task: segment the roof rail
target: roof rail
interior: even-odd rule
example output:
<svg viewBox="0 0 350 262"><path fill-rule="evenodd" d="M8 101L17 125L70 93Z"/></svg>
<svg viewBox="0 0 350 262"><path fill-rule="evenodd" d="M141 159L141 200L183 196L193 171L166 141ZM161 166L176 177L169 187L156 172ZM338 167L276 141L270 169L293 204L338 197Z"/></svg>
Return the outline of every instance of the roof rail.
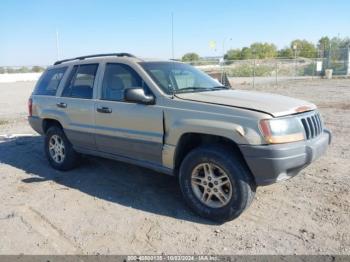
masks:
<svg viewBox="0 0 350 262"><path fill-rule="evenodd" d="M71 61L78 60L83 60L88 58L103 57L111 56L124 57L131 57L135 58L135 56L131 54L127 53L108 53L106 54L99 54L84 56L77 57L69 59L60 60L55 62L54 65L56 65Z"/></svg>

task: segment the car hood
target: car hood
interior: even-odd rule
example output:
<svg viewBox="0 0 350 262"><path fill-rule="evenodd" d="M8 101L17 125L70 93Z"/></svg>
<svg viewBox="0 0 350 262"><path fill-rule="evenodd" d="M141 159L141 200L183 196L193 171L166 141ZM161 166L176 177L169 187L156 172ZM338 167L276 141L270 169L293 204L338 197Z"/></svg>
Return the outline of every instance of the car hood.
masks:
<svg viewBox="0 0 350 262"><path fill-rule="evenodd" d="M278 117L317 109L314 104L301 100L285 96L267 93L241 90L220 90L218 91L212 91L189 93L184 93L176 94L176 97L186 100L229 106L247 109L267 113L275 117Z"/></svg>

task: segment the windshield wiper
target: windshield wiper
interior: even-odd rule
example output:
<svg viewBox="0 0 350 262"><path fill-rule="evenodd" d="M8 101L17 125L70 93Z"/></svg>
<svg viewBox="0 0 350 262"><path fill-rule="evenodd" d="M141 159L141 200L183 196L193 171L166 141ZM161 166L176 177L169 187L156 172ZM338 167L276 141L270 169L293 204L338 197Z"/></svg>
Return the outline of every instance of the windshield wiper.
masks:
<svg viewBox="0 0 350 262"><path fill-rule="evenodd" d="M230 89L226 86L215 86L217 87L213 87L211 88L216 90L219 89Z"/></svg>
<svg viewBox="0 0 350 262"><path fill-rule="evenodd" d="M226 89L230 89L228 87L224 86L217 86L213 87L188 87L175 90L173 90L173 93L185 93L187 91L214 91Z"/></svg>
<svg viewBox="0 0 350 262"><path fill-rule="evenodd" d="M183 88L175 90L174 89L174 93L180 93L188 91L210 91L211 89L212 88L202 87L185 87L187 88Z"/></svg>

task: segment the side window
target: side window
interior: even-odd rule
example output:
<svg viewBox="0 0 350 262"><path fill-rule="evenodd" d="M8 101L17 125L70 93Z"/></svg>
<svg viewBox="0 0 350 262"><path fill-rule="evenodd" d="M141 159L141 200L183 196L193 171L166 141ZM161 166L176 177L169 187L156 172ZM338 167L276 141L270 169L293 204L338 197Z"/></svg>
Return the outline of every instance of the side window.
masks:
<svg viewBox="0 0 350 262"><path fill-rule="evenodd" d="M78 66L74 66L70 73L70 74L65 84L65 85L62 95L64 97L69 97L71 93L71 86L72 86L75 75L78 68Z"/></svg>
<svg viewBox="0 0 350 262"><path fill-rule="evenodd" d="M85 65L74 66L68 79L66 85L62 94L62 96L76 98L91 99L93 95L93 88L97 70L99 64L83 64Z"/></svg>
<svg viewBox="0 0 350 262"><path fill-rule="evenodd" d="M113 64L111 63L106 65L102 87L102 100L123 101L124 99L124 93L125 89L132 87L143 87L146 93L149 91L145 84L141 78L132 68L127 65L121 64Z"/></svg>
<svg viewBox="0 0 350 262"><path fill-rule="evenodd" d="M40 81L33 94L36 95L44 95L55 96L56 94L57 89L62 79L67 68L68 67L60 67L62 68L51 69L47 70L42 77Z"/></svg>

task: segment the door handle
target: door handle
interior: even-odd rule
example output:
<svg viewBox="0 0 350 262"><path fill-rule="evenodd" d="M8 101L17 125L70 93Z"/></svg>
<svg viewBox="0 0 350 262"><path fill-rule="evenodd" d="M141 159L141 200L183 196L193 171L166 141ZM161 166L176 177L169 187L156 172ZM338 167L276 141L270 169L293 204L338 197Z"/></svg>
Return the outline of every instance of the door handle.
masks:
<svg viewBox="0 0 350 262"><path fill-rule="evenodd" d="M97 112L102 113L112 113L112 109L107 107L97 107Z"/></svg>
<svg viewBox="0 0 350 262"><path fill-rule="evenodd" d="M62 102L55 104L58 106L56 107L62 108L66 108L67 106L67 104Z"/></svg>

